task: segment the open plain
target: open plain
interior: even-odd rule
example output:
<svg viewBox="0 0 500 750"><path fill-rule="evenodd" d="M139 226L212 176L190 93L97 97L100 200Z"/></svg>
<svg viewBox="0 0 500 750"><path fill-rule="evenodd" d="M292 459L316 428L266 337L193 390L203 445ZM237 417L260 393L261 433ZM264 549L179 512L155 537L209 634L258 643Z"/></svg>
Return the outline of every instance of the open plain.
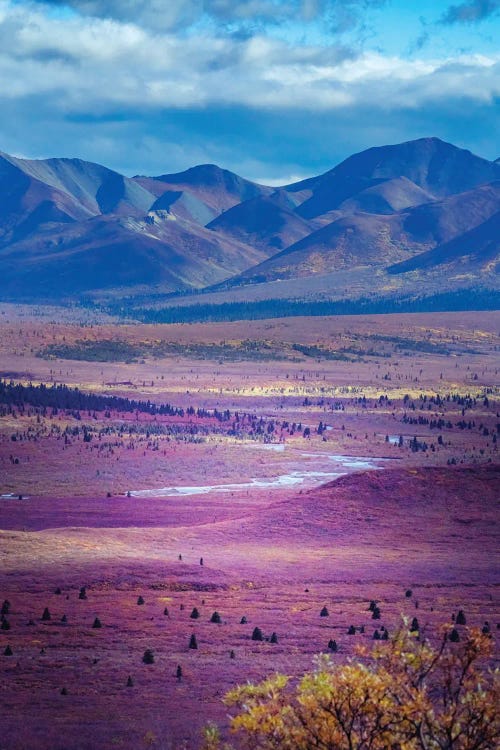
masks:
<svg viewBox="0 0 500 750"><path fill-rule="evenodd" d="M462 608L470 625L486 626L496 635L500 626L498 562L500 312L478 312L284 319L182 325L125 325L80 311L3 305L0 309L0 599L9 601L0 632L0 666L3 691L0 737L1 750L87 750L115 748L198 748L201 728L212 719L228 730L222 697L232 685L280 671L297 676L311 667L313 655L327 651L339 662L353 655L355 645L397 628L402 616L415 617L430 638ZM376 600L382 617L374 621L368 604ZM251 640L254 627L262 628L263 641ZM147 649L153 651L153 664L142 662ZM73 389L86 396L75 406ZM194 633L198 648L188 648Z"/></svg>

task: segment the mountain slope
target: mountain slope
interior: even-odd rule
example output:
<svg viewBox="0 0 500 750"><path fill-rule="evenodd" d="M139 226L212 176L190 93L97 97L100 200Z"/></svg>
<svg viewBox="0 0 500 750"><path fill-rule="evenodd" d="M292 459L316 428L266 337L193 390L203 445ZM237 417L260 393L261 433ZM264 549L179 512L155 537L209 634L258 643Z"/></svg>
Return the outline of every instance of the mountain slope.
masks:
<svg viewBox="0 0 500 750"><path fill-rule="evenodd" d="M361 212L343 216L308 235L254 268L248 270L233 280L233 284L251 282L257 280L261 282L356 269L368 266L381 269L401 262L399 273L411 265L411 257L458 238L475 227L481 225L499 210L500 202L500 182L494 182L457 195L391 214L371 214ZM474 257L479 268L483 263L479 251ZM493 224L487 224L483 232L486 238L489 228L493 233ZM461 245L457 242L455 254Z"/></svg>
<svg viewBox="0 0 500 750"><path fill-rule="evenodd" d="M500 210L478 226L424 253L420 253L412 258L389 267L388 272L392 274L398 274L416 270L422 271L446 264L453 264L462 272L472 272L476 275L480 271L497 274L500 269Z"/></svg>
<svg viewBox="0 0 500 750"><path fill-rule="evenodd" d="M155 177L146 177L138 176L132 179L149 191L154 193L157 198L156 202L151 206L152 210L165 209L182 218L188 218L205 226L223 212L244 201L260 196L270 195L273 189L250 181L240 177L234 173L212 164L207 164L194 167L180 173L166 174Z"/></svg>
<svg viewBox="0 0 500 750"><path fill-rule="evenodd" d="M277 191L270 196L259 196L243 202L224 212L207 226L210 229L249 243L256 247L272 251L281 250L308 235L314 230L314 225L298 216L294 210L294 206L284 191Z"/></svg>
<svg viewBox="0 0 500 750"><path fill-rule="evenodd" d="M234 241L229 242L202 227L185 223L174 219L158 220L153 224L144 219L98 216L87 221L40 232L35 243L31 237L2 250L0 254L0 266L2 274L2 289L5 294L25 298L29 296L54 297L117 289L141 290L153 288L166 292L199 288L219 282L267 257L264 253Z"/></svg>

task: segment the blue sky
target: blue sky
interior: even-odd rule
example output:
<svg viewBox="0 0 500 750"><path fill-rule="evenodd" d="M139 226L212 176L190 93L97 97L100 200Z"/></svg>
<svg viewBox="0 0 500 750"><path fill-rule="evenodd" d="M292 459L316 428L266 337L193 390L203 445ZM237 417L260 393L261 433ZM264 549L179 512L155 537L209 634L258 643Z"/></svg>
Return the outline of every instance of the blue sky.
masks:
<svg viewBox="0 0 500 750"><path fill-rule="evenodd" d="M215 162L253 180L282 183L327 170L352 153L371 146L435 135L490 159L500 157L500 47L500 0L421 0L417 3L398 0L75 0L44 2L35 0L0 0L0 150L27 157L74 156L100 162L128 174L176 172L198 163Z"/></svg>

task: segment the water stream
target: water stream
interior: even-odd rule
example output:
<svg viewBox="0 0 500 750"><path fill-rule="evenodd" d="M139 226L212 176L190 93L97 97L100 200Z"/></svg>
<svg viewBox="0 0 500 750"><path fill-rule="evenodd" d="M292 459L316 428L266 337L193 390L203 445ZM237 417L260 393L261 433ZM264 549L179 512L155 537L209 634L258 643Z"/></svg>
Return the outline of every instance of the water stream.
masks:
<svg viewBox="0 0 500 750"><path fill-rule="evenodd" d="M367 457L344 456L336 454L332 455L319 453L300 453L301 457L321 459L322 469L313 470L309 469L291 471L291 472L268 478L253 478L247 482L190 486L169 486L151 490L136 490L129 493L134 497L175 497L208 494L212 492L232 492L245 490L266 489L281 489L304 484L311 485L325 483L350 472L378 468L382 459ZM330 471L322 470L326 461L336 464L335 470Z"/></svg>

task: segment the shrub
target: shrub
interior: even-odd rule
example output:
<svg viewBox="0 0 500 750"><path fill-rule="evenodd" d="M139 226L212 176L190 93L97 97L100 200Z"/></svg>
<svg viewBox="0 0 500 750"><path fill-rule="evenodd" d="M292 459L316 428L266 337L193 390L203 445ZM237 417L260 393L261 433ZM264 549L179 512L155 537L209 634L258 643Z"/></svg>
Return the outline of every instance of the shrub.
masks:
<svg viewBox="0 0 500 750"><path fill-rule="evenodd" d="M7 645L3 653L4 653L5 656L11 656L14 654L10 645Z"/></svg>
<svg viewBox="0 0 500 750"><path fill-rule="evenodd" d="M240 621L240 624L247 624L247 618L244 616L243 615Z"/></svg>
<svg viewBox="0 0 500 750"><path fill-rule="evenodd" d="M349 626L347 633L349 635L354 635L356 632L356 628L352 625Z"/></svg>
<svg viewBox="0 0 500 750"><path fill-rule="evenodd" d="M454 628L450 633L449 636L449 640L454 643L456 643L460 641L460 636L458 631Z"/></svg>
<svg viewBox="0 0 500 750"><path fill-rule="evenodd" d="M308 673L296 684L284 675L273 675L257 685L249 683L235 687L225 696L224 703L232 710L231 729L239 734L242 744L255 750L325 748L344 750L355 748L424 750L430 748L470 750L490 750L499 746L500 720L497 708L500 702L500 682L498 672L481 670L480 665L494 654L491 639L474 630L469 631L463 644L455 648L450 647L445 636L437 647L414 637L405 628L397 633L390 644L373 646L366 663L354 660L336 667L325 654L318 657L314 671ZM211 724L206 730L204 749L218 750L222 747L216 729Z"/></svg>
<svg viewBox="0 0 500 750"><path fill-rule="evenodd" d="M338 651L338 646L336 640L331 639L328 643L328 649L335 653Z"/></svg>
<svg viewBox="0 0 500 750"><path fill-rule="evenodd" d="M68 695L68 691L66 687L63 687L60 692L60 694L65 696Z"/></svg>
<svg viewBox="0 0 500 750"><path fill-rule="evenodd" d="M407 598L411 598L412 594L412 590L411 589L407 589L405 593L405 597Z"/></svg>
<svg viewBox="0 0 500 750"><path fill-rule="evenodd" d="M200 615L198 610L195 606L190 614L190 618L193 619L198 619Z"/></svg>
<svg viewBox="0 0 500 750"><path fill-rule="evenodd" d="M137 605L144 605L145 601L141 594L140 596L139 594L137 601Z"/></svg>
<svg viewBox="0 0 500 750"><path fill-rule="evenodd" d="M86 587L81 587L80 589L78 598L81 600L86 600L87 598Z"/></svg>
<svg viewBox="0 0 500 750"><path fill-rule="evenodd" d="M372 611L372 619L381 619L381 612L378 606L376 606Z"/></svg>
<svg viewBox="0 0 500 750"><path fill-rule="evenodd" d="M164 616L169 616L169 611L167 607L165 607L163 612Z"/></svg>

